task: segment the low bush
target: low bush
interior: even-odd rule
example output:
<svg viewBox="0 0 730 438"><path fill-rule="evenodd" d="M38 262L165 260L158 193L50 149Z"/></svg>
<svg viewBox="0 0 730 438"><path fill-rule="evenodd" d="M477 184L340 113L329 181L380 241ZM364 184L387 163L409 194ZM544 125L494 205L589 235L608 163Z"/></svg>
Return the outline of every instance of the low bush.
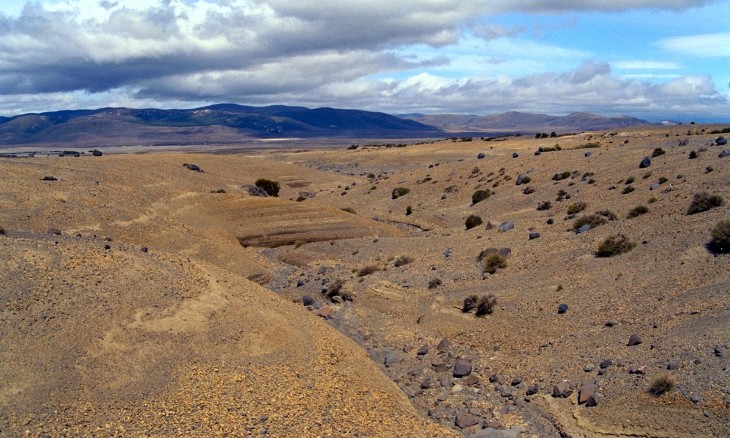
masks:
<svg viewBox="0 0 730 438"><path fill-rule="evenodd" d="M567 212L569 214L576 214L586 209L587 205L585 202L580 201L575 203L574 203L569 206Z"/></svg>
<svg viewBox="0 0 730 438"><path fill-rule="evenodd" d="M463 313L467 313L476 308L479 298L475 295L470 295L464 299L462 306L462 309L461 309Z"/></svg>
<svg viewBox="0 0 730 438"><path fill-rule="evenodd" d="M693 200L689 206L686 214L690 215L706 211L716 207L722 206L724 202L723 198L718 195L712 195L707 192L700 192L702 193L695 194Z"/></svg>
<svg viewBox="0 0 730 438"><path fill-rule="evenodd" d="M428 289L434 289L441 285L442 285L442 280L439 278L434 278L428 281Z"/></svg>
<svg viewBox="0 0 730 438"><path fill-rule="evenodd" d="M664 394L673 390L675 385L673 378L668 375L662 375L653 380L648 392L652 395L656 396L660 396Z"/></svg>
<svg viewBox="0 0 730 438"><path fill-rule="evenodd" d="M489 293L488 295L481 297L478 302L475 314L478 317L490 314L492 314L497 303L497 300L495 296Z"/></svg>
<svg viewBox="0 0 730 438"><path fill-rule="evenodd" d="M257 180L256 180L254 185L265 191L268 196L277 197L279 193L280 189L280 185L278 181L274 181L262 178Z"/></svg>
<svg viewBox="0 0 730 438"><path fill-rule="evenodd" d="M474 295L469 296L464 299L461 310L464 314L474 310L477 317L486 316L484 315L492 314L497 303L497 299L492 293L481 297Z"/></svg>
<svg viewBox="0 0 730 438"><path fill-rule="evenodd" d="M483 223L482 218L476 215L470 215L466 218L465 222L465 226L467 230L471 229L480 225Z"/></svg>
<svg viewBox="0 0 730 438"><path fill-rule="evenodd" d="M632 184L635 180L636 179L632 176L628 178L623 182L627 185Z"/></svg>
<svg viewBox="0 0 730 438"><path fill-rule="evenodd" d="M0 227L0 235L6 235L6 232L4 228L2 227Z"/></svg>
<svg viewBox="0 0 730 438"><path fill-rule="evenodd" d="M561 173L556 173L552 178L552 180L554 180L558 181L563 180L568 178L573 174L569 171L564 171Z"/></svg>
<svg viewBox="0 0 730 438"><path fill-rule="evenodd" d="M576 231L584 225L590 225L591 229L595 228L606 223L610 220L612 221L617 219L616 214L609 210L603 210L591 214L582 216L574 221L573 225L573 229Z"/></svg>
<svg viewBox="0 0 730 438"><path fill-rule="evenodd" d="M665 183L669 180L665 177L660 177L658 180L658 184L660 184L660 185Z"/></svg>
<svg viewBox="0 0 730 438"><path fill-rule="evenodd" d="M629 185L627 187L626 185L622 191L622 194L628 194L636 190L635 189L633 186Z"/></svg>
<svg viewBox="0 0 730 438"><path fill-rule="evenodd" d="M396 257L394 260L394 265L395 267L399 267L412 263L414 260L414 258L404 255L403 255Z"/></svg>
<svg viewBox="0 0 730 438"><path fill-rule="evenodd" d="M538 203L537 210L539 211L543 211L548 210L552 208L552 205L550 201L544 201L539 204Z"/></svg>
<svg viewBox="0 0 730 438"><path fill-rule="evenodd" d="M476 204L489 198L490 196L490 192L485 190L478 190L473 193L472 198L472 205Z"/></svg>
<svg viewBox="0 0 730 438"><path fill-rule="evenodd" d="M696 151L692 150L689 154L689 159L694 159L698 158L698 153Z"/></svg>
<svg viewBox="0 0 730 438"><path fill-rule="evenodd" d="M609 237L600 243L596 252L596 257L611 257L629 252L635 247L635 243L631 242L625 235L617 234Z"/></svg>
<svg viewBox="0 0 730 438"><path fill-rule="evenodd" d="M396 199L409 193L411 189L404 187L396 187L392 192L392 199Z"/></svg>
<svg viewBox="0 0 730 438"><path fill-rule="evenodd" d="M712 230L712 239L708 245L710 250L715 253L730 253L730 218L719 221Z"/></svg>
<svg viewBox="0 0 730 438"><path fill-rule="evenodd" d="M406 216L413 214L412 213L412 206L407 206L406 209L406 214L405 212Z"/></svg>
<svg viewBox="0 0 730 438"><path fill-rule="evenodd" d="M627 218L634 218L644 214L648 213L649 209L645 206L643 205L639 205L630 210L627 216Z"/></svg>
<svg viewBox="0 0 730 438"><path fill-rule="evenodd" d="M357 272L357 276L359 277L363 277L382 270L381 266L377 264L370 264L360 268Z"/></svg>
<svg viewBox="0 0 730 438"><path fill-rule="evenodd" d="M494 274L498 269L502 269L506 268L507 264L505 257L497 253L493 253L488 256L483 260L484 266L483 271L490 274Z"/></svg>

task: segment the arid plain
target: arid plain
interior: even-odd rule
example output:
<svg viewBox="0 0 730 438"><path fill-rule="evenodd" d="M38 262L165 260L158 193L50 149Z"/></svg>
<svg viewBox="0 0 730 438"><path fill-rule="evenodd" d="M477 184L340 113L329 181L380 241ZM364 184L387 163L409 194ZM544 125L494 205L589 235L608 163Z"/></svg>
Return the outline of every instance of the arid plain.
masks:
<svg viewBox="0 0 730 438"><path fill-rule="evenodd" d="M730 160L709 132L726 126L684 125L583 133L552 138L453 139L415 144L257 151L223 154L174 152L106 153L102 156L0 158L0 281L0 436L484 436L657 437L730 435L730 255L708 251L713 226L730 216ZM629 252L611 257L595 256L602 240L620 233L635 244ZM704 192L724 198L724 204L696 214L685 214L695 194ZM466 297L490 295L497 301L489 315L461 311ZM260 177L280 182L279 198L252 196L249 189ZM575 221L596 211L604 223L579 233L574 230ZM505 255L502 267L484 274L491 247ZM483 223L466 230L468 216L479 216ZM473 204L473 193L484 189L487 198ZM639 168L643 158L654 155L648 167ZM392 196L396 188L410 189L401 196ZM657 380L668 386L657 392Z"/></svg>

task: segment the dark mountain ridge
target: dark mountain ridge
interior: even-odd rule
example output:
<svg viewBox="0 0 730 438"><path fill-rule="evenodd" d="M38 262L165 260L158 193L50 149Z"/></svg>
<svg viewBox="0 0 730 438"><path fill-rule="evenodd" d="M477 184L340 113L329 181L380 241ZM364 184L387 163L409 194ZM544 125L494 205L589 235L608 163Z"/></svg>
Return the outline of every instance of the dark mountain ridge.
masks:
<svg viewBox="0 0 730 438"><path fill-rule="evenodd" d="M157 145L228 144L254 139L334 137L351 138L407 138L442 137L447 134L478 135L482 133L537 132L548 131L569 132L610 129L650 124L646 121L626 116L618 117L607 117L586 113L575 113L564 116L510 112L487 116L440 114L435 115L413 114L398 117L380 112L325 107L312 109L298 106L275 105L259 107L222 103L193 109L115 108L83 109L24 114L11 117L0 117L0 146L33 145L49 145L69 147L140 145L152 146Z"/></svg>

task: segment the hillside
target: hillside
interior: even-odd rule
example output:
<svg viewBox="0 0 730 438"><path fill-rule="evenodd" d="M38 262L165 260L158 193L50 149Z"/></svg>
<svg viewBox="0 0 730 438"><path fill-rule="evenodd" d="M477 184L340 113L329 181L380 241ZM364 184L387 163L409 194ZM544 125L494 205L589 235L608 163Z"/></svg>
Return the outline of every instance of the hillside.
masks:
<svg viewBox="0 0 730 438"><path fill-rule="evenodd" d="M154 153L69 157L0 158L0 267L0 332L0 435L237 436L558 436L583 437L664 436L730 436L730 309L728 256L709 245L715 225L730 218L730 155L711 132L726 126L645 127L570 135L548 140L523 137L441 140L395 148L384 145L221 154ZM631 242L626 253L599 258L599 244L620 234ZM280 182L279 198L255 196L250 187L260 177ZM686 214L696 195L704 192L724 199L695 214ZM471 295L491 297L484 315L461 311ZM576 221L593 214L591 227L576 233ZM477 215L483 223L466 230L466 218Z"/></svg>
<svg viewBox="0 0 730 438"><path fill-rule="evenodd" d="M652 125L647 121L627 116L609 117L586 113L574 113L564 116L556 116L516 112L515 111L486 116L441 114L427 115L419 114L402 116L405 118L420 122L450 132L521 132L525 133L544 132L555 132L559 134L647 126Z"/></svg>
<svg viewBox="0 0 730 438"><path fill-rule="evenodd" d="M326 108L309 109L302 107L277 106L261 107L242 106L233 104L220 104L195 109L179 110L108 108L93 110L74 110L22 115L0 119L0 146L37 144L42 145L59 145L65 147L84 147L138 145L151 145L222 144L239 142L253 138L303 137L383 137L400 136L411 137L435 135L440 130L414 121L402 119L387 114L357 110Z"/></svg>

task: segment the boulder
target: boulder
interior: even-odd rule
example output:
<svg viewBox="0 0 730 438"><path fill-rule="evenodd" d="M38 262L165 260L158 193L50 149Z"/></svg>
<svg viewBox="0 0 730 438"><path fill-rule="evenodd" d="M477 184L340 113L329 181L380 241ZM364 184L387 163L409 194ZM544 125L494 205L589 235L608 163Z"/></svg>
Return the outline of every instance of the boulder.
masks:
<svg viewBox="0 0 730 438"><path fill-rule="evenodd" d="M562 314L566 313L568 309L568 305L564 303L563 303L558 306L558 314Z"/></svg>
<svg viewBox="0 0 730 438"><path fill-rule="evenodd" d="M486 155L484 154L486 153L481 152L479 154L478 152L477 159L484 159Z"/></svg>
<svg viewBox="0 0 730 438"><path fill-rule="evenodd" d="M472 363L470 359L466 358L458 358L454 364L453 373L453 377L465 377L471 374L472 370Z"/></svg>
<svg viewBox="0 0 730 438"><path fill-rule="evenodd" d="M651 164L651 158L647 156L643 158L639 165L639 168L646 168L650 166Z"/></svg>
<svg viewBox="0 0 730 438"><path fill-rule="evenodd" d="M531 232L530 232L528 236L529 240L532 240L540 238L541 236L539 232L533 232L535 231Z"/></svg>
<svg viewBox="0 0 730 438"><path fill-rule="evenodd" d="M518 158L519 156L520 155L516 152L513 152L512 154L512 158Z"/></svg>
<svg viewBox="0 0 730 438"><path fill-rule="evenodd" d="M455 416L455 425L462 429L477 425L479 422L479 418L467 412L461 412Z"/></svg>
<svg viewBox="0 0 730 438"><path fill-rule="evenodd" d="M597 389L597 386L595 382L590 382L582 384L579 390L578 397L578 404L586 404L589 406L595 406L595 403L588 405L587 403L589 399L593 399L595 401L594 397Z"/></svg>
<svg viewBox="0 0 730 438"><path fill-rule="evenodd" d="M715 144L719 146L727 144L727 140L722 136L720 136L715 139Z"/></svg>
<svg viewBox="0 0 730 438"><path fill-rule="evenodd" d="M514 223L510 221L506 221L506 222L501 223L498 228L498 231L501 232L506 232L506 231L514 229Z"/></svg>
<svg viewBox="0 0 730 438"><path fill-rule="evenodd" d="M564 398L569 396L572 392L569 384L566 380L552 386L552 396L556 398Z"/></svg>
<svg viewBox="0 0 730 438"><path fill-rule="evenodd" d="M723 150L718 156L720 158L722 158L730 156L730 149L725 149L727 150Z"/></svg>

